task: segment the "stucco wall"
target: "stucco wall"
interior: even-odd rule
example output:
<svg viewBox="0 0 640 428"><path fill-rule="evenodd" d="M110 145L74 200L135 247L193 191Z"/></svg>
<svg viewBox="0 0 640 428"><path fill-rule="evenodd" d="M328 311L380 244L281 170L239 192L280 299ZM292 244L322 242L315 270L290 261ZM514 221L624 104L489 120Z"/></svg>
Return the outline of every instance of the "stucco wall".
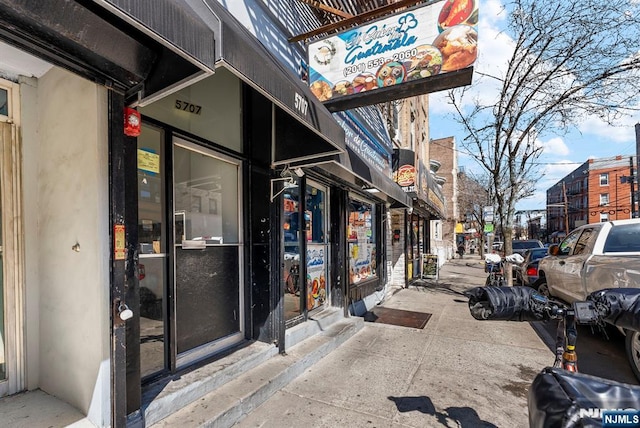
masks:
<svg viewBox="0 0 640 428"><path fill-rule="evenodd" d="M88 415L99 426L109 419L109 276L107 94L105 89L59 68L54 68L32 85L24 89L22 102L23 120L25 223L27 263L27 326L28 384L30 389L37 387L66 401ZM71 249L78 242L79 252Z"/></svg>

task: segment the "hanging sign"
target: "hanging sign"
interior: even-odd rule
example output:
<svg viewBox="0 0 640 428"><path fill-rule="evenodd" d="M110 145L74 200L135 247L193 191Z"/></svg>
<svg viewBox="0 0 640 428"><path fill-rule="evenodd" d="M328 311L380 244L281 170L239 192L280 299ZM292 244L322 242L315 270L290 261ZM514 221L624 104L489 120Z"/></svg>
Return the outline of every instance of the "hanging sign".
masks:
<svg viewBox="0 0 640 428"><path fill-rule="evenodd" d="M477 59L477 48L478 0L446 0L406 10L396 14L346 31L310 44L308 49L309 78L310 88L320 101L326 101L380 91L387 88L412 84L423 80L427 81L441 75L470 67ZM448 83L438 79L438 91L471 82L457 82L453 77ZM403 89L398 89L389 95L394 99L403 98L397 95ZM422 93L433 92L435 88L423 88Z"/></svg>

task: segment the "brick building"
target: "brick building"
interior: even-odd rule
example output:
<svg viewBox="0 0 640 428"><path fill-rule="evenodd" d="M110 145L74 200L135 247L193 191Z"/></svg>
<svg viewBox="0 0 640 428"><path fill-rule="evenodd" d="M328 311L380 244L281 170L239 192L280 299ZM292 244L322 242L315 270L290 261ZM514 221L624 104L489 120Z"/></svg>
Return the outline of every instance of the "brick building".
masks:
<svg viewBox="0 0 640 428"><path fill-rule="evenodd" d="M633 192L637 190L637 183L630 178L635 176L637 162L634 156L625 156L619 155L614 157L590 159L581 165L547 190L547 229L551 240L556 241L566 232L584 224L613 220L633 218L632 214L638 210ZM634 206L632 210L632 200Z"/></svg>
<svg viewBox="0 0 640 428"><path fill-rule="evenodd" d="M455 139L454 137L446 137L439 139L433 139L429 142L431 147L430 151L432 158L440 163L438 175L446 179L442 186L443 194L445 201L445 217L441 221L441 226L442 234L439 244L445 248L449 258L453 257L456 239L455 227L460 218L458 207L458 162Z"/></svg>

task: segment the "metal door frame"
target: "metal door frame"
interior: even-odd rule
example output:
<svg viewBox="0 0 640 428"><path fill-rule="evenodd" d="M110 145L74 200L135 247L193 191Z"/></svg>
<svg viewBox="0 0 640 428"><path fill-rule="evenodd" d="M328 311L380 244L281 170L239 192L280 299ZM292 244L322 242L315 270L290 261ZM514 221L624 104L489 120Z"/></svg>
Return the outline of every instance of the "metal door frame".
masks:
<svg viewBox="0 0 640 428"><path fill-rule="evenodd" d="M237 198L239 218L238 243L228 245L238 247L239 257L238 271L239 277L239 312L238 317L240 324L238 332L215 341L207 343L180 354L177 353L177 340L176 291L176 258L175 253L179 244L175 241L175 197L171 197L170 235L172 244L171 253L171 282L168 286L170 290L170 299L169 304L173 315L170 319L171 365L173 369L180 369L236 345L244 339L246 330L245 319L245 305L246 297L244 291L244 225L242 219L243 200L242 196L243 182L243 170L244 166L241 160L225 155L203 145L193 142L178 134L173 134L171 140L171 160L172 170L171 175L170 190L173 196L175 181L175 175L173 171L173 159L176 146L219 160L238 166L237 185L238 198Z"/></svg>

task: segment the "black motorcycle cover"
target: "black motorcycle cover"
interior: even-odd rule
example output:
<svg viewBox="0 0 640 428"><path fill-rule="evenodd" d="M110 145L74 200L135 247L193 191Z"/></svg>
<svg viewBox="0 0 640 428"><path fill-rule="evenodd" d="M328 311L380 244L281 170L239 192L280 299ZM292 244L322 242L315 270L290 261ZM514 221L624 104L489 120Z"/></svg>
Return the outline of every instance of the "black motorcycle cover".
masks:
<svg viewBox="0 0 640 428"><path fill-rule="evenodd" d="M530 427L561 427L565 428L584 427L602 427L602 411L609 410L635 410L640 409L640 387L608 380L580 373L574 373L562 369L547 367L535 377L528 393L528 403L529 423Z"/></svg>
<svg viewBox="0 0 640 428"><path fill-rule="evenodd" d="M622 328L636 331L640 331L640 289L636 288L610 288L597 291L592 293L588 296L588 300L594 301L598 306L602 308L601 312L605 313L602 319L606 322Z"/></svg>
<svg viewBox="0 0 640 428"><path fill-rule="evenodd" d="M502 287L489 286L472 288L464 293L469 299L468 303L470 312L475 319L482 320L530 321L544 320L544 314L539 309L535 302L531 297L536 291L529 287Z"/></svg>

